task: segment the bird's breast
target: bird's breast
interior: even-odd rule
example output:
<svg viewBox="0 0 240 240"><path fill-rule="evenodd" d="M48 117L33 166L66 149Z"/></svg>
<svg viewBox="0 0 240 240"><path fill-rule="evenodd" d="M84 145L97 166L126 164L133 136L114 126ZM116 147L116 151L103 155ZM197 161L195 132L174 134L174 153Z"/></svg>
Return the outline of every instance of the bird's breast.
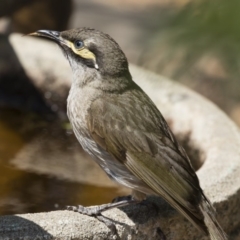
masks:
<svg viewBox="0 0 240 240"><path fill-rule="evenodd" d="M100 165L104 164L105 159L109 157L107 152L103 152L96 143L91 136L91 133L89 132L87 120L88 111L91 106L92 101L99 96L99 93L90 88L77 88L73 86L71 88L67 102L67 113L73 129L74 133L82 147L82 148L97 160Z"/></svg>
<svg viewBox="0 0 240 240"><path fill-rule="evenodd" d="M69 94L67 101L67 114L70 121L72 125L74 133L80 142L81 144L84 139L89 137L89 133L88 126L86 118L87 119L88 110L90 107L93 100L94 93L90 89L86 88L80 88L76 86L72 85Z"/></svg>
<svg viewBox="0 0 240 240"><path fill-rule="evenodd" d="M145 184L139 179L135 176L121 163L115 160L112 155L103 149L95 142L90 133L88 127L87 121L87 117L88 111L94 98L99 97L97 92L94 93L89 90L85 89L81 89L71 88L69 96L67 102L67 113L73 129L74 133L82 147L100 166L107 174L110 178L123 185L127 187L135 189L139 189L139 191L147 193L148 191Z"/></svg>

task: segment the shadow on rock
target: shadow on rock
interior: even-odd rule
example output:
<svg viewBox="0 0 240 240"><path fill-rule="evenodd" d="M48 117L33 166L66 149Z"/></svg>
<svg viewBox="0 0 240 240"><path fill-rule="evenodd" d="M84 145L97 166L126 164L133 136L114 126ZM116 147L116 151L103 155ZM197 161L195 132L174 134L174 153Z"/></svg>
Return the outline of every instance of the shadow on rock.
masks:
<svg viewBox="0 0 240 240"><path fill-rule="evenodd" d="M0 231L1 239L43 239L47 240L52 238L54 237L41 227L35 223L29 220L16 216L3 216L5 217L0 217Z"/></svg>

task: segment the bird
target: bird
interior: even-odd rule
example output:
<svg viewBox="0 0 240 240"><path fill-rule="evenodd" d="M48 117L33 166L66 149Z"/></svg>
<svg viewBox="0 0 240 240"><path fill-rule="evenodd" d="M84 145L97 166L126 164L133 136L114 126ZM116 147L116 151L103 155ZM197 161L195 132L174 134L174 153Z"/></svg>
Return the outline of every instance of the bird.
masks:
<svg viewBox="0 0 240 240"><path fill-rule="evenodd" d="M90 28L77 28L60 32L49 30L39 30L28 35L47 38L58 44L69 63L73 74L73 78L67 101L67 114L76 137L84 150L90 155L112 180L132 190L131 198L93 207L69 206L69 209L87 215L96 216L99 220L103 220L102 212L112 208L138 203L144 200L150 195L160 196L183 215L197 228L210 236L211 240L226 240L227 236L215 217L215 210L200 186L199 180L184 149L179 143L159 110L147 94L133 80L129 70L127 58L116 41L106 33Z"/></svg>

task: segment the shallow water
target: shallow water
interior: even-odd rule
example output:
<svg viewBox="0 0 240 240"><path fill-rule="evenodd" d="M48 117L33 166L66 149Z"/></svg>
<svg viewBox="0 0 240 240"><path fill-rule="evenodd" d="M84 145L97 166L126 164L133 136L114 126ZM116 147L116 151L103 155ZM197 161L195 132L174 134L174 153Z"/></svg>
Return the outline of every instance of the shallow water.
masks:
<svg viewBox="0 0 240 240"><path fill-rule="evenodd" d="M98 169L92 171L93 167L90 165L89 169L80 169L79 175L83 172L88 176L90 180L83 178L84 182L79 179L77 170L76 159L81 158L81 149L75 138L69 129L63 129L68 123L61 123L53 121L47 121L40 117L32 113L25 113L14 110L1 109L0 122L0 215L23 213L27 213L49 211L59 209L65 209L65 205L93 205L110 202L115 197L121 195L120 190L117 186L106 184L104 179L100 184L102 172ZM64 157L56 159L54 157L62 154L67 153L68 159ZM78 154L73 159L71 153ZM31 152L35 147L36 151ZM56 151L59 155L54 155ZM83 153L82 158L86 157ZM93 179L91 182L91 174Z"/></svg>

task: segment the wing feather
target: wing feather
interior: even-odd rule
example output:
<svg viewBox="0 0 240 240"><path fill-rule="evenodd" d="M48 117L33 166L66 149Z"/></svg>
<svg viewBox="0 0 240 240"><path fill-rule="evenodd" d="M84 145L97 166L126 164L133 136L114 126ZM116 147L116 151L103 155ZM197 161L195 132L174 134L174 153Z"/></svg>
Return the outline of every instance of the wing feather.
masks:
<svg viewBox="0 0 240 240"><path fill-rule="evenodd" d="M134 90L136 91L126 92L116 95L107 95L97 99L92 104L88 116L89 129L94 139L101 147L107 151L126 167L131 172L141 180L155 193L161 196L186 217L201 230L206 231L206 227L203 223L203 216L200 211L198 205L201 200L203 194L197 177L184 150L178 143L161 114L145 93L139 89Z"/></svg>

